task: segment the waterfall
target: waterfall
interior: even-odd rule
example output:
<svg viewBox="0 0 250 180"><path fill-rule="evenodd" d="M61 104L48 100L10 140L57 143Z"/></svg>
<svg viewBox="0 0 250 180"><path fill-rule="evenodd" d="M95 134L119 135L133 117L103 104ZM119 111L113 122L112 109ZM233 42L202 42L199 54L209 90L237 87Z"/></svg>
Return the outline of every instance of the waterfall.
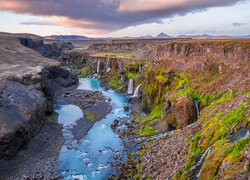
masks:
<svg viewBox="0 0 250 180"><path fill-rule="evenodd" d="M97 67L97 73L101 72L100 71L100 60L98 60Z"/></svg>
<svg viewBox="0 0 250 180"><path fill-rule="evenodd" d="M200 116L199 112L199 108L200 100L198 99L194 101L197 113L197 119L199 119L199 114Z"/></svg>
<svg viewBox="0 0 250 180"><path fill-rule="evenodd" d="M210 146L205 152L202 156L201 158L198 162L196 166L201 168L199 169L200 170L196 172L194 176L197 178L199 178L202 168L202 165L205 160L205 159L209 154L212 150L213 152L214 147Z"/></svg>
<svg viewBox="0 0 250 180"><path fill-rule="evenodd" d="M129 94L133 94L133 79L130 79L129 82L128 86L128 90L127 93Z"/></svg>
<svg viewBox="0 0 250 180"><path fill-rule="evenodd" d="M139 71L141 74L141 64L139 64Z"/></svg>
<svg viewBox="0 0 250 180"><path fill-rule="evenodd" d="M125 75L121 74L121 80L120 85L123 85L124 83L124 76Z"/></svg>
<svg viewBox="0 0 250 180"><path fill-rule="evenodd" d="M201 156L198 162L196 163L198 164L196 164L187 170L182 174L184 174L188 172L195 171L194 176L193 174L192 179L196 179L199 178L202 168L203 162L204 164L205 159L210 153L211 152L214 150L214 147L210 146Z"/></svg>
<svg viewBox="0 0 250 180"><path fill-rule="evenodd" d="M139 84L136 88L134 93L132 97L138 97L140 86L141 88L141 84Z"/></svg>
<svg viewBox="0 0 250 180"><path fill-rule="evenodd" d="M106 65L106 71L107 73L111 71L110 62L110 60L109 57Z"/></svg>

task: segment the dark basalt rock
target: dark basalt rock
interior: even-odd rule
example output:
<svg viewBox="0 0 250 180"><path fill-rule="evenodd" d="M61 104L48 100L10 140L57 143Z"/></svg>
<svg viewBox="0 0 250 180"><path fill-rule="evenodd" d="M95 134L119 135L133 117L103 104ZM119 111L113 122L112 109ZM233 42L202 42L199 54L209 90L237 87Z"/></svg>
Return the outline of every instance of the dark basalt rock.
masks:
<svg viewBox="0 0 250 180"><path fill-rule="evenodd" d="M118 126L119 122L117 119L115 120L114 121L111 126L112 129L116 128Z"/></svg>
<svg viewBox="0 0 250 180"><path fill-rule="evenodd" d="M73 75L59 66L52 66L46 67L38 74L30 74L23 76L10 77L6 80L0 82L0 155L0 159L3 158L8 159L13 157L18 152L19 148L37 134L43 125L44 121L44 116L50 114L53 110L53 106L55 97L60 94L63 90L65 88L78 83L77 78Z"/></svg>
<svg viewBox="0 0 250 180"><path fill-rule="evenodd" d="M57 59L60 57L63 50L69 50L73 49L74 46L69 42L65 42L59 41L57 43L53 42L49 43L44 43L44 40L42 39L34 39L22 37L20 38L19 39L21 44L36 51L37 51L45 57L50 58Z"/></svg>

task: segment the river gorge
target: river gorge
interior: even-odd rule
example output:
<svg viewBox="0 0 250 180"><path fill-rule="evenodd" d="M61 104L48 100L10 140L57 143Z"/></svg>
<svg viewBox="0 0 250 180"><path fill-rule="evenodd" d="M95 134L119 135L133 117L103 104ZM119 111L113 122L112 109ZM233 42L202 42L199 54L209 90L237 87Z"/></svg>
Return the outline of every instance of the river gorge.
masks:
<svg viewBox="0 0 250 180"><path fill-rule="evenodd" d="M86 48L82 48L79 43L47 40L39 36L2 34L0 48L1 61L0 74L0 179L146 179L226 179L247 179L250 174L249 100L250 80L249 65L250 61L250 41L234 39L222 40L199 40L181 39L151 40L114 40L102 42L94 42Z"/></svg>

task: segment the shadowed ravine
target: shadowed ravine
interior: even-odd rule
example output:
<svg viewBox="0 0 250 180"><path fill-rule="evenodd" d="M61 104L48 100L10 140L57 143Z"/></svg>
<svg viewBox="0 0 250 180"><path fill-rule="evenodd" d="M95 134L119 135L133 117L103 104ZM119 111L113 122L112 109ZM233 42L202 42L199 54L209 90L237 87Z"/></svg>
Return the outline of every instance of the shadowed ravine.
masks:
<svg viewBox="0 0 250 180"><path fill-rule="evenodd" d="M116 135L110 127L112 123L115 119L124 117L128 116L129 112L124 110L123 107L128 104L126 97L116 93L112 90L105 91L102 87L99 86L99 81L94 79L88 78L80 79L80 84L78 89L85 89L95 91L100 91L106 96L111 98L112 111L103 119L95 123L93 127L89 130L86 136L78 142L74 139L72 133L70 129L75 123L79 119L83 116L81 109L76 106L72 105L64 105L60 106L56 105L54 110L59 114L58 121L59 119L59 123L63 125L63 133L65 140L64 146L62 147L57 163L60 174L66 179L71 179L75 178L80 179L107 179L114 171L111 165L112 162L114 162L113 156L122 157L123 160L126 160L125 153L122 152L123 148L122 141L117 134ZM67 148L67 144L72 144L72 148Z"/></svg>

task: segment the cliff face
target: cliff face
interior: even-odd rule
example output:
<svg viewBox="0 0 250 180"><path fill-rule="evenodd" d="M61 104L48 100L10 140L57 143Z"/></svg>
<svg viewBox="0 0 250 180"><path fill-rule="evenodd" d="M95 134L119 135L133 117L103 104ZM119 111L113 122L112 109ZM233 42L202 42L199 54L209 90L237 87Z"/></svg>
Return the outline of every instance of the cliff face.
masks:
<svg viewBox="0 0 250 180"><path fill-rule="evenodd" d="M0 54L1 57L0 62L0 108L0 158L10 158L15 155L21 146L35 136L42 126L44 122L44 117L52 112L53 108L54 99L63 89L72 85L77 84L78 81L76 77L68 71L60 67L58 62L54 60L44 58L38 53L21 45L18 37L3 36L1 37Z"/></svg>
<svg viewBox="0 0 250 180"><path fill-rule="evenodd" d="M45 57L49 58L58 59L61 55L62 51L66 50L70 50L73 49L73 45L69 42L52 41L48 41L45 43L44 44L44 39L35 39L24 37L20 37L20 43L23 45L36 51L43 55Z"/></svg>
<svg viewBox="0 0 250 180"><path fill-rule="evenodd" d="M250 58L249 49L249 40L167 40L165 41L148 41L120 42L110 43L94 44L88 48L89 50L103 52L113 52L120 53L118 52L129 53L133 53L136 57L148 60L171 59L177 61L186 63L192 60L198 60L202 58L210 59L212 58L217 59L224 60L229 63L241 61L248 62Z"/></svg>

